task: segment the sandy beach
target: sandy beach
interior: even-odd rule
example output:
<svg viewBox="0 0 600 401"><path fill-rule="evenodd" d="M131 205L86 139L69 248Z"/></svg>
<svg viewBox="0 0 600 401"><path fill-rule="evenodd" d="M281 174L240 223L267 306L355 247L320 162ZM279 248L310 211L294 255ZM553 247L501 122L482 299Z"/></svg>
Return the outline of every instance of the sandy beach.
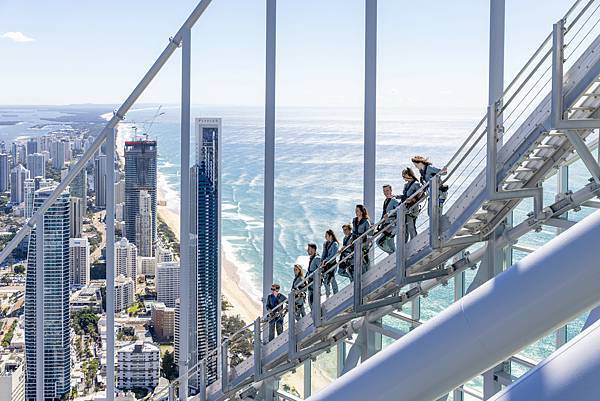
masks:
<svg viewBox="0 0 600 401"><path fill-rule="evenodd" d="M223 295L234 308L229 313L239 314L243 320L248 323L253 321L261 312L261 304L260 299L256 299L244 290L245 283L242 280L235 265L228 259L224 251L221 255L221 265L222 283L221 290ZM163 190L159 187L157 191L158 202L157 211L159 218L163 220L171 229L179 239L180 216L168 208L169 202ZM121 165L124 161L124 149L125 137L124 130L119 129L116 141L117 152Z"/></svg>

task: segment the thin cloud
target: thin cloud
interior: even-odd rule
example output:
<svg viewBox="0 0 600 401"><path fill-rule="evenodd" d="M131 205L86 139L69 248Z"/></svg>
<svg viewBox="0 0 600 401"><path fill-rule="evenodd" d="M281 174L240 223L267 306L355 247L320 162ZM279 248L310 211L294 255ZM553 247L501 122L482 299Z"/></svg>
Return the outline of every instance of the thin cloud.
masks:
<svg viewBox="0 0 600 401"><path fill-rule="evenodd" d="M6 32L0 36L0 38L5 39L11 40L11 41L19 43L28 42L32 42L36 40L32 38L25 35L21 32Z"/></svg>

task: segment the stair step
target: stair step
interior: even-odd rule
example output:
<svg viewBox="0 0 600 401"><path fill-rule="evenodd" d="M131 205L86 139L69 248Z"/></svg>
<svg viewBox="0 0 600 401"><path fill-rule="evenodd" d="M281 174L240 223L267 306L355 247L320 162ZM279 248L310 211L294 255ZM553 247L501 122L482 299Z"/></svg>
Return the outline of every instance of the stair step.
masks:
<svg viewBox="0 0 600 401"><path fill-rule="evenodd" d="M558 146L547 144L541 144L536 146L537 149L551 149L555 150L558 149Z"/></svg>
<svg viewBox="0 0 600 401"><path fill-rule="evenodd" d="M521 183L523 183L529 180L527 179L509 178L508 178L504 180L504 184Z"/></svg>
<svg viewBox="0 0 600 401"><path fill-rule="evenodd" d="M520 167L516 169L515 168L515 173L533 172L537 170L534 169L525 167Z"/></svg>
<svg viewBox="0 0 600 401"><path fill-rule="evenodd" d="M561 132L555 131L553 132L549 132L548 131L547 136L565 136L565 134Z"/></svg>
<svg viewBox="0 0 600 401"><path fill-rule="evenodd" d="M546 161L548 158L544 156L529 156L524 160L529 161L537 160Z"/></svg>

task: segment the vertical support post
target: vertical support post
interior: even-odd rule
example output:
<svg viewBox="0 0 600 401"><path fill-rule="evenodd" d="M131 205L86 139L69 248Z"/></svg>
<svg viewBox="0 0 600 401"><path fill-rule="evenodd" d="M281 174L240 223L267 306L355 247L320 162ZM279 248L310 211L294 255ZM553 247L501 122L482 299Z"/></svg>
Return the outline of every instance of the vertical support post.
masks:
<svg viewBox="0 0 600 401"><path fill-rule="evenodd" d="M497 149L503 140L501 131L499 128L502 124L502 118L499 114L501 107L504 88L504 50L505 28L505 0L490 0L490 26L489 49L489 80L487 126L487 155L486 180L488 195L491 200L498 190L497 175ZM501 230L500 228L490 235L487 244L485 258L487 271L486 280L490 279L502 270L504 259L503 251L498 249L497 240ZM494 378L492 371L484 373L484 394L495 393L499 389L495 386L490 388L491 383L498 383L488 377ZM484 267L482 263L480 269Z"/></svg>
<svg viewBox="0 0 600 401"><path fill-rule="evenodd" d="M337 356L336 373L336 377L338 377L342 376L344 369L345 365L346 353L346 342L343 340L338 342L336 346L337 348Z"/></svg>
<svg viewBox="0 0 600 401"><path fill-rule="evenodd" d="M303 376L303 391L304 399L306 399L310 397L312 393L312 363L311 359L307 359L304 363Z"/></svg>
<svg viewBox="0 0 600 401"><path fill-rule="evenodd" d="M354 312L359 312L361 308L362 304L362 258L362 239L360 239L355 241L354 246L354 263L353 292L353 296Z"/></svg>
<svg viewBox="0 0 600 401"><path fill-rule="evenodd" d="M313 301L311 306L311 310L313 321L315 329L321 325L321 290L322 272L322 268L318 267L315 271L313 275L313 281L311 284L313 287Z"/></svg>
<svg viewBox="0 0 600 401"><path fill-rule="evenodd" d="M420 297L417 297L411 301L411 319L415 321L420 321L421 313ZM410 331L414 330L417 326L416 324L412 323L411 324ZM411 287L414 287L418 285L419 284L416 284Z"/></svg>
<svg viewBox="0 0 600 401"><path fill-rule="evenodd" d="M206 361L207 360L203 359L199 362L198 366L199 386L199 401L206 401L207 396L206 398L207 393L206 390L207 385L206 378L207 380L206 369Z"/></svg>
<svg viewBox="0 0 600 401"><path fill-rule="evenodd" d="M377 0L365 0L365 85L364 108L364 148L363 197L365 206L371 216L374 216L375 208L376 155L376 90L377 82L376 78L377 74Z"/></svg>
<svg viewBox="0 0 600 401"><path fill-rule="evenodd" d="M180 150L181 154L180 181L181 194L180 201L180 270L179 274L180 290L180 320L179 355L180 399L186 400L188 392L189 346L190 291L190 273L191 269L190 258L190 142L191 62L191 28L187 27L183 30L182 47L181 113L181 129Z"/></svg>
<svg viewBox="0 0 600 401"><path fill-rule="evenodd" d="M396 283L399 287L403 285L406 278L405 248L406 232L406 207L404 203L400 205L397 211L396 222L396 250L395 254L396 260Z"/></svg>
<svg viewBox="0 0 600 401"><path fill-rule="evenodd" d="M441 213L439 200L440 192L440 175L435 175L430 182L431 187L430 192L429 206L430 214L429 218L430 228L429 234L430 236L430 245L432 249L436 249L441 246L440 231L440 217Z"/></svg>
<svg viewBox="0 0 600 401"><path fill-rule="evenodd" d="M569 188L569 183L568 179L569 171L569 167L566 165L560 167L557 176L557 188L559 194L564 194L568 192ZM567 342L567 326L565 325L556 330L555 345L557 349L559 348ZM557 235L564 231L563 229L557 228ZM568 218L568 212L564 214L564 218Z"/></svg>
<svg viewBox="0 0 600 401"><path fill-rule="evenodd" d="M454 300L455 302L461 298L465 295L466 285L465 278L466 278L464 270L454 277ZM464 401L464 395L461 390L462 386L452 391L453 397L453 401ZM463 251L455 257L455 261L461 259L465 256L465 252Z"/></svg>
<svg viewBox="0 0 600 401"><path fill-rule="evenodd" d="M261 328L261 319L259 316L254 322L253 339L254 345L253 343L254 373L254 382L259 381L262 373L262 351Z"/></svg>
<svg viewBox="0 0 600 401"><path fill-rule="evenodd" d="M294 359L297 352L297 347L295 325L295 321L296 317L295 310L296 297L294 288L290 292L288 300L288 360L292 361Z"/></svg>
<svg viewBox="0 0 600 401"><path fill-rule="evenodd" d="M36 281L36 301L35 305L36 315L36 322L35 326L36 334L36 399L41 400L45 400L44 391L45 364L44 361L45 352L44 341L44 294L45 290L44 275L44 213L37 219L35 231L36 237L36 249L35 269L36 273L35 277Z"/></svg>
<svg viewBox="0 0 600 401"><path fill-rule="evenodd" d="M223 393L227 393L229 385L228 362L228 340L224 340L221 346L221 387Z"/></svg>
<svg viewBox="0 0 600 401"><path fill-rule="evenodd" d="M107 353L106 357L107 379L107 384L106 391L107 401L114 401L115 371L115 364L114 360L115 350L114 322L115 300L115 259L114 255L115 249L115 207L114 184L115 146L115 139L117 132L116 127L108 132L106 143L107 155L106 170L106 214L105 218L106 230L106 287L107 300L106 304L107 326Z"/></svg>
<svg viewBox="0 0 600 401"><path fill-rule="evenodd" d="M265 90L265 162L264 193L264 224L263 279L263 312L267 314L266 303L270 288L273 282L274 213L274 182L275 148L275 89L276 67L276 0L266 0L266 67Z"/></svg>
<svg viewBox="0 0 600 401"><path fill-rule="evenodd" d="M553 25L553 37L552 60L552 83L551 106L551 120L554 127L558 126L563 117L564 108L563 89L564 35L564 20L561 20Z"/></svg>
<svg viewBox="0 0 600 401"><path fill-rule="evenodd" d="M168 401L176 401L175 394L175 386L174 384L170 386L169 385L168 392Z"/></svg>

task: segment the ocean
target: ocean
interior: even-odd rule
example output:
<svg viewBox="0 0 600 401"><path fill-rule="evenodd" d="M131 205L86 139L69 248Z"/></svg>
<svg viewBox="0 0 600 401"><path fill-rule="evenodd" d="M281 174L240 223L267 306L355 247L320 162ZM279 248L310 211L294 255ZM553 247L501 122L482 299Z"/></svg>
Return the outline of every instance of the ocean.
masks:
<svg viewBox="0 0 600 401"><path fill-rule="evenodd" d="M307 242L317 242L320 251L325 231L330 228L341 236L341 225L352 220L355 204L362 203L362 109L338 108L284 108L278 108L276 118L274 279L282 285L284 293L289 290L293 275L292 266L300 258L304 257ZM254 298L260 298L262 259L263 202L264 116L262 107L193 107L192 117L222 117L222 185L223 247L227 256L238 268L243 281ZM453 154L483 115L484 110L439 110L429 109L378 110L377 139L377 209L372 221L380 218L383 199L380 189L383 184L391 184L399 194L403 184L400 173L403 168L410 165L410 157L417 154L427 156L438 166L443 165ZM149 123L157 111L156 107L130 111L122 128L130 135L145 132L158 142L159 185L169 201L167 206L177 213L179 209L180 135L179 108L164 106L153 124ZM0 126L0 141L43 134L53 127L32 128L46 112L0 110L0 120L23 120L18 125ZM452 303L454 289L451 281L447 286L440 286L422 300L422 319L429 319ZM551 334L524 350L526 356L539 361L555 350L555 338ZM521 244L538 246L550 240L557 232L551 228L546 228L539 233L529 233L520 240ZM589 176L580 162L571 167L569 180L572 188L580 188ZM569 339L574 337L581 329L586 316L582 316L567 327ZM557 180L553 177L546 184L546 203L553 203ZM524 201L515 213L515 222L520 222L531 208L531 204ZM570 219L579 220L592 211L584 208L580 213L570 213ZM525 256L522 252L514 251L515 261ZM467 271L467 284L473 279L474 271Z"/></svg>

